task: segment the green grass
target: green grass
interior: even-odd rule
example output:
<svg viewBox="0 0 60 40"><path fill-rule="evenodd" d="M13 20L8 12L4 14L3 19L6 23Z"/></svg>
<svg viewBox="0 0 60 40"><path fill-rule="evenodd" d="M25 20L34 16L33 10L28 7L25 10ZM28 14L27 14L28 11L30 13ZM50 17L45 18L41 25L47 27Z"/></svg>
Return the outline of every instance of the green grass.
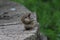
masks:
<svg viewBox="0 0 60 40"><path fill-rule="evenodd" d="M60 0L11 0L17 2L18 2L24 5L30 10L33 12L35 11L37 15L38 19L37 17L39 24L40 22L40 31L44 33L44 34L50 38L50 40L60 40L60 35L59 37L60 33Z"/></svg>

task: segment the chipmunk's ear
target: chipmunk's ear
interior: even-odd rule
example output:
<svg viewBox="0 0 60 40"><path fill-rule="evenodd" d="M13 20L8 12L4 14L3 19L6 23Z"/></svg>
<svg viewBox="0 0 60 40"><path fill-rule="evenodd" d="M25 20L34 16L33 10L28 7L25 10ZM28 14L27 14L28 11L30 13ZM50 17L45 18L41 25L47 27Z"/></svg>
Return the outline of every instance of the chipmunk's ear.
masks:
<svg viewBox="0 0 60 40"><path fill-rule="evenodd" d="M28 16L29 18L31 15L31 13L29 13Z"/></svg>

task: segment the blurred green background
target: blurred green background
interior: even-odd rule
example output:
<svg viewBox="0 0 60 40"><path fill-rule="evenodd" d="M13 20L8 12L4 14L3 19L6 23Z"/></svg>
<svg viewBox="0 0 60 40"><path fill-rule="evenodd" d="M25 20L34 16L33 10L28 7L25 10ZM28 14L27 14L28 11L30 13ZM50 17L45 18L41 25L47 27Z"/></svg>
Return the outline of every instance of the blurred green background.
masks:
<svg viewBox="0 0 60 40"><path fill-rule="evenodd" d="M36 12L38 18L37 19L40 24L40 32L44 33L49 39L50 40L60 40L60 0L11 0L17 2L18 2L22 4L27 7L27 8L33 12Z"/></svg>

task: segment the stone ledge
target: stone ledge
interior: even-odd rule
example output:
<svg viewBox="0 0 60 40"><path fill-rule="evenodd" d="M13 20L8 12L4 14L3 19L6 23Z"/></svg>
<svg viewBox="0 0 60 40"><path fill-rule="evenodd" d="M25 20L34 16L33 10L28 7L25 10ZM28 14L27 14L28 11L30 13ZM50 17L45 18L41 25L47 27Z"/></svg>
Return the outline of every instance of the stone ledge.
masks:
<svg viewBox="0 0 60 40"><path fill-rule="evenodd" d="M23 27L24 28L23 25L19 25L19 26L18 25L14 25L14 27L13 26L8 26L6 27L6 26L4 26L5 27L5 29L0 29L0 38L1 38L1 40L3 39L3 40L8 40L9 38L10 40L18 39L18 40L32 40L37 38L37 35L36 32L37 32L38 27L36 27L33 30L24 31ZM1 33L1 32L3 32ZM14 37L16 37L14 38ZM15 27L16 26L16 27ZM7 28L8 27L8 28ZM15 28L14 27L15 27ZM20 27L20 28L19 28ZM5 37L4 37L5 36ZM35 36L36 36L36 37ZM4 38L3 37L4 37ZM7 38L7 39L6 39ZM10 38L11 38L11 39ZM32 39L33 38L33 39Z"/></svg>
<svg viewBox="0 0 60 40"><path fill-rule="evenodd" d="M23 24L18 24L18 23L21 23L21 20L18 20L18 22L16 20L15 21L13 20L13 21L10 21L10 23L8 23L9 21L6 23L3 22L4 23L3 26L2 26L2 24L0 23L1 26L0 27L3 27L4 29L0 28L0 38L1 40L40 40L40 30L39 30L39 24L37 23L37 20L36 20L36 14L32 14L31 17L33 17L36 22L36 27L34 29L30 30L27 31L27 30L24 30L24 25ZM2 13L6 11L8 11L9 13L10 17L11 15L20 14L20 15L23 15L24 13L33 13L30 11L27 8L22 5L18 4L14 2L9 2L8 4L11 4L6 6L4 5L4 7L0 8L1 12ZM13 8L13 7L17 9L15 11L11 11L10 8ZM18 17L15 17L15 19ZM10 24L13 24L13 25L10 25ZM16 25L14 25L15 23ZM8 26L6 26L7 24ZM12 23L12 22L14 22ZM8 9L8 10L7 9ZM0 21L1 22L1 21Z"/></svg>

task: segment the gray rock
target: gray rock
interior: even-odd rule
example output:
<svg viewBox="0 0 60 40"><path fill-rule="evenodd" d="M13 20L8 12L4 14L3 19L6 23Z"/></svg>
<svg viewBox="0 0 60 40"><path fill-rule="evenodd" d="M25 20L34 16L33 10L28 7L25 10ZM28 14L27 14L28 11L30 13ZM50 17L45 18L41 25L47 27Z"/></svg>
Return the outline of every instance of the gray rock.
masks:
<svg viewBox="0 0 60 40"><path fill-rule="evenodd" d="M5 5L9 4L9 1L11 0L0 0L0 7L4 6Z"/></svg>
<svg viewBox="0 0 60 40"><path fill-rule="evenodd" d="M7 20L0 20L0 40L40 40L40 33L39 28L40 30L39 25L39 24L36 19L37 18L36 15L37 14L35 14L30 11L25 7L22 5L17 3L17 4L14 2L8 2L8 4L7 5L3 4L5 5L1 7L0 10L0 15L4 16L2 15L4 12L8 12L8 15L14 18ZM35 27L31 30L25 30L24 25L21 21L21 16L25 14L26 13L32 13L31 17L34 18L35 24L36 22L36 27ZM12 10L12 8L13 8L13 9Z"/></svg>

